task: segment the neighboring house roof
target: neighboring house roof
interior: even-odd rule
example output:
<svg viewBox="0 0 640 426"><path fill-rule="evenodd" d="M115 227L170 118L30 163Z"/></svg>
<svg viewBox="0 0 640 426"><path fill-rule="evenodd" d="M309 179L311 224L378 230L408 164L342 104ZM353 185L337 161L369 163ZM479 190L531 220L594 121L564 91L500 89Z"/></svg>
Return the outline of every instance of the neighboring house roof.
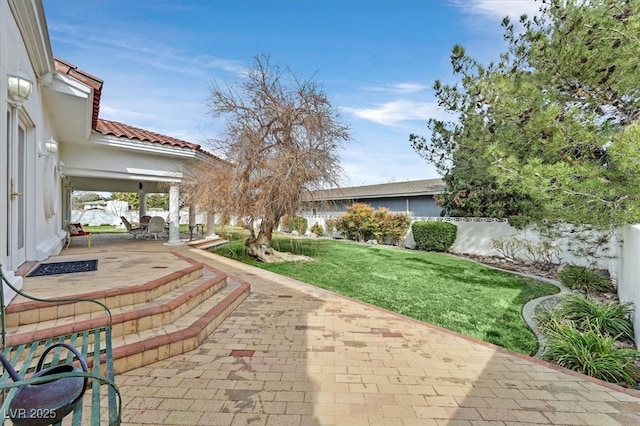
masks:
<svg viewBox="0 0 640 426"><path fill-rule="evenodd" d="M98 119L96 131L105 135L110 135L147 142L159 143L165 145L170 145L176 147L193 149L194 150L200 150L200 145L188 142L175 138L124 124L119 122L101 119Z"/></svg>
<svg viewBox="0 0 640 426"><path fill-rule="evenodd" d="M383 184L338 188L312 191L303 195L303 201L353 200L358 199L378 198L401 197L441 194L445 188L445 182L441 179L426 179L422 180L389 183Z"/></svg>
<svg viewBox="0 0 640 426"><path fill-rule="evenodd" d="M68 75L92 88L94 90L92 114L92 129L96 130L98 119L102 86L103 86L104 81L88 73L77 68L77 66L58 58L54 58L56 71L59 73Z"/></svg>

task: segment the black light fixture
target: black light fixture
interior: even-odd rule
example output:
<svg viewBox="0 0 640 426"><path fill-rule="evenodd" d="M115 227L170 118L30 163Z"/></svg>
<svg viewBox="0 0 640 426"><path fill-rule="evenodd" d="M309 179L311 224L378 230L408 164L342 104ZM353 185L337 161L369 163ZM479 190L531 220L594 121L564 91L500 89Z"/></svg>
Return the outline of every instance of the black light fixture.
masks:
<svg viewBox="0 0 640 426"><path fill-rule="evenodd" d="M142 190L143 188L143 183L141 182L139 182L139 190Z"/></svg>

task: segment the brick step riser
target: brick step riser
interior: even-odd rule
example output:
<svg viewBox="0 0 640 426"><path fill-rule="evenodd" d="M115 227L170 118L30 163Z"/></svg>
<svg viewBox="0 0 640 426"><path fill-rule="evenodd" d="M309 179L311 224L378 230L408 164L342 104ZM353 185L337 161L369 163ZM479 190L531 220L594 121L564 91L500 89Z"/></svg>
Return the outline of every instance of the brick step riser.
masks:
<svg viewBox="0 0 640 426"><path fill-rule="evenodd" d="M180 331L149 339L129 345L114 347L114 371L118 374L138 368L169 357L182 354L195 349L224 322L227 317L247 298L250 288L249 283L242 283L239 287L221 301L188 328Z"/></svg>
<svg viewBox="0 0 640 426"><path fill-rule="evenodd" d="M203 276L202 264L197 264L151 282L128 288L122 288L105 291L83 294L76 297L98 300L113 309L150 301ZM29 301L17 304L10 304L7 308L7 329L29 324L86 314L92 312L98 312L101 308L96 304L83 302L65 303L52 307L42 302Z"/></svg>
<svg viewBox="0 0 640 426"><path fill-rule="evenodd" d="M219 275L180 295L164 304L113 315L112 320L112 337L117 337L167 325L172 323L215 294L225 287L227 283L225 275ZM38 330L34 332L13 335L7 337L8 344L14 346L35 340L45 340L53 336L64 336L82 330L96 328L107 325L107 319L103 317L92 320L81 321L70 323L66 326L61 326ZM88 339L89 343L93 345L93 339Z"/></svg>
<svg viewBox="0 0 640 426"><path fill-rule="evenodd" d="M139 310L124 314L114 315L114 322L112 328L112 336L117 337L167 325L174 322L208 299L212 297L227 286L227 281L226 276L221 276L210 280L186 293L184 293L171 301L163 305Z"/></svg>

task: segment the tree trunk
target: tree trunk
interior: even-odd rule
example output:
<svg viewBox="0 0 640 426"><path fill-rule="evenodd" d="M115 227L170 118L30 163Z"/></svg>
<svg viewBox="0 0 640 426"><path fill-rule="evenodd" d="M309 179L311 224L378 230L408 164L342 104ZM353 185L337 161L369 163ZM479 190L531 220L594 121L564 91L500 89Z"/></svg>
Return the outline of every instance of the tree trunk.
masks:
<svg viewBox="0 0 640 426"><path fill-rule="evenodd" d="M314 260L307 256L294 254L286 252L281 252L274 250L271 246L272 236L276 221L263 219L261 223L259 232L257 236L252 232L250 237L244 242L247 249L247 253L251 256L265 263L296 262Z"/></svg>

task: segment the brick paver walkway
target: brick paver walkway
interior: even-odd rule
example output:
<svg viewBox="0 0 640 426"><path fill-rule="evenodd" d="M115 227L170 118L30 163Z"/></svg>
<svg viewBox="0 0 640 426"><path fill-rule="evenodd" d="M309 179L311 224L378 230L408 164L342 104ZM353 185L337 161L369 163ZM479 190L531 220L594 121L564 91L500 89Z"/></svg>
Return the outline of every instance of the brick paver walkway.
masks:
<svg viewBox="0 0 640 426"><path fill-rule="evenodd" d="M183 253L252 283L251 295L199 349L117 376L124 402L123 421L128 424L236 425L541 425L640 425L640 393L616 387L416 321L286 278L195 250L184 248Z"/></svg>

